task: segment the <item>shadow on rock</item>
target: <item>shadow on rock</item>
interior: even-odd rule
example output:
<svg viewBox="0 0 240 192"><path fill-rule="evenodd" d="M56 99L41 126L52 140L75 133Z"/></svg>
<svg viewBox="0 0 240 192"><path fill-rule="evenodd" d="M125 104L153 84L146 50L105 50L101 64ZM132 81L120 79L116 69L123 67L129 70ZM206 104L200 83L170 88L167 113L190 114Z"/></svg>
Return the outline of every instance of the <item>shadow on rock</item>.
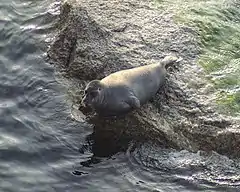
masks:
<svg viewBox="0 0 240 192"><path fill-rule="evenodd" d="M152 129L141 130L142 126L139 125L139 121L135 117L136 114L132 113L121 117L103 118L96 115L89 114L87 122L93 125L93 132L86 137L85 144L78 150L84 154L87 150L93 154L91 158L86 161L81 163L81 165L86 166L91 166L91 164L99 163L101 158L109 158L119 152L125 152L128 150L130 145L132 150L137 146L141 144L150 140L152 141L156 138L158 138L158 145L164 147L176 147L172 142L172 146L170 141L163 137L155 136L154 137L155 131L151 130Z"/></svg>

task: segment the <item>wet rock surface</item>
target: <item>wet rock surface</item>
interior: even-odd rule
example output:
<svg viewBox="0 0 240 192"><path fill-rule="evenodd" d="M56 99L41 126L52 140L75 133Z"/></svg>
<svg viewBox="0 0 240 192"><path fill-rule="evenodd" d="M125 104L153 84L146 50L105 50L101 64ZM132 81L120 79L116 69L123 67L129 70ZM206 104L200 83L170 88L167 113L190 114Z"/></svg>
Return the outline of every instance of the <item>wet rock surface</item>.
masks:
<svg viewBox="0 0 240 192"><path fill-rule="evenodd" d="M83 89L86 83L94 79L100 79L109 74L119 70L147 64L154 62L158 62L168 54L173 54L184 59L176 69L169 69L166 84L159 92L154 99L140 109L124 117L112 119L89 118L85 121L94 127L93 137L101 143L105 140L110 140L120 145L134 140L138 142L152 141L164 146L193 151L202 150L209 151L213 150L223 154L239 156L240 152L240 137L239 120L217 114L208 102L208 98L198 92L204 85L204 81L199 78L204 74L199 67L195 64L199 51L197 43L194 37L194 31L184 26L179 26L174 23L172 11L159 9L149 0L145 1L129 0L120 1L88 0L68 0L62 4L60 18L56 36L48 52L49 59L63 75L68 79L72 92L76 94ZM76 109L73 116L78 120L82 119L82 113ZM78 106L81 96L73 96L73 102Z"/></svg>

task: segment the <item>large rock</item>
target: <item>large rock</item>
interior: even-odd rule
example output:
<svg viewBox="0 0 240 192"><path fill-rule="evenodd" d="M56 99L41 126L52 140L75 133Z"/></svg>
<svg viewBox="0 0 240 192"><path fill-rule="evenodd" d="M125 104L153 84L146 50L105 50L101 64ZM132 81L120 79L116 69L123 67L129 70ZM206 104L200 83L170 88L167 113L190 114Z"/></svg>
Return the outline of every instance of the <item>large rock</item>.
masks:
<svg viewBox="0 0 240 192"><path fill-rule="evenodd" d="M191 151L204 150L208 151L213 150L223 154L236 155L240 155L240 141L239 122L228 117L221 116L205 103L204 95L199 95L197 90L204 85L203 80L199 78L202 73L201 69L195 65L195 60L199 52L194 36L193 30L184 26L179 26L173 22L171 10L158 10L150 0L141 1L137 0L108 1L102 0L68 0L62 4L60 18L56 37L48 53L51 62L66 75L76 85L74 89L82 89L81 85L93 79L99 79L109 74L118 70L147 64L158 61L168 54L174 54L184 59L177 71L173 69L169 71L167 82L164 88L156 95L155 99L144 106L141 109L130 114L124 118L112 120L96 120L92 123L95 127L95 131L100 132L105 131L104 134L107 138L106 129L110 138L114 135L125 136L129 138L142 141L149 140L180 149L186 149Z"/></svg>

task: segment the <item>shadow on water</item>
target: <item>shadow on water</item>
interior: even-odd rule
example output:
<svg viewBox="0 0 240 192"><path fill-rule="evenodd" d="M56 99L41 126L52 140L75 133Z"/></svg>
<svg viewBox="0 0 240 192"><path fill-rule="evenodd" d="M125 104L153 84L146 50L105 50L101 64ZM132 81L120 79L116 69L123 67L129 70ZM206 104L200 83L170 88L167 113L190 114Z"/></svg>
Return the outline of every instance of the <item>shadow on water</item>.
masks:
<svg viewBox="0 0 240 192"><path fill-rule="evenodd" d="M93 153L92 154L91 158L87 160L80 163L82 166L91 167L92 164L95 164L100 163L102 158L104 159L108 159L112 157L116 154L120 152L124 152L124 153L128 150L130 145L133 146L137 145L137 143L136 139L125 133L126 126L122 125L120 119L100 119L100 118L96 116L91 116L93 117L89 119L88 123L92 124L93 125L93 129L92 133L88 134L85 139L85 143L79 148L79 153L83 154L87 152Z"/></svg>

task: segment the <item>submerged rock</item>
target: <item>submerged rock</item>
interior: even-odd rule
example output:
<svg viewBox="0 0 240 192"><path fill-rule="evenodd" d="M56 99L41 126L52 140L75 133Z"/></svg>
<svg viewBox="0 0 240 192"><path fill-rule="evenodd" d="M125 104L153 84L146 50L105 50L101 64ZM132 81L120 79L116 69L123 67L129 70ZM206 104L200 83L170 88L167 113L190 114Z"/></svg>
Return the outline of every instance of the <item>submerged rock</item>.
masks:
<svg viewBox="0 0 240 192"><path fill-rule="evenodd" d="M50 61L72 81L73 89L83 89L82 84L94 79L100 79L113 72L124 69L160 61L163 57L169 54L174 54L185 59L177 69L170 69L165 86L152 101L145 105L141 109L121 118L108 120L100 119L87 121L94 125L94 133L105 138L111 138L116 141L115 137L127 138L126 140L146 141L150 140L167 146L191 151L204 150L208 151L214 150L222 154L235 155L240 155L240 131L238 122L228 117L217 114L206 101L203 95L198 95L198 89L202 87L204 83L200 78L202 74L201 70L195 63L199 50L192 30L183 26L176 25L173 20L171 10L165 10L157 9L151 0L142 1L132 0L115 1L93 0L68 0L62 4L57 34L48 52Z"/></svg>

